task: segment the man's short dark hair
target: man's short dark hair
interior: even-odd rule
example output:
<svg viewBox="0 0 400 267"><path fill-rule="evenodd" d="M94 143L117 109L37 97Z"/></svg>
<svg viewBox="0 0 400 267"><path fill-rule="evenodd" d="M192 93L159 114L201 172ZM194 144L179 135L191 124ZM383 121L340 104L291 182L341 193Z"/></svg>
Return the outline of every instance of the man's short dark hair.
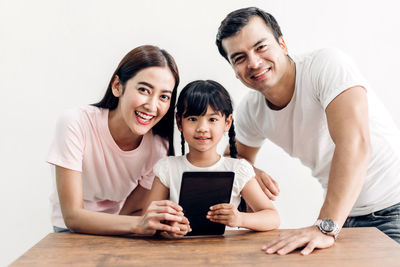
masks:
<svg viewBox="0 0 400 267"><path fill-rule="evenodd" d="M238 33L244 26L248 24L249 20L254 16L259 16L264 20L266 24L271 30L278 43L279 39L282 35L279 24L272 15L256 7L249 7L236 10L228 14L225 19L221 23L216 38L216 44L221 55L229 62L226 52L222 46L222 40L226 38L230 37Z"/></svg>

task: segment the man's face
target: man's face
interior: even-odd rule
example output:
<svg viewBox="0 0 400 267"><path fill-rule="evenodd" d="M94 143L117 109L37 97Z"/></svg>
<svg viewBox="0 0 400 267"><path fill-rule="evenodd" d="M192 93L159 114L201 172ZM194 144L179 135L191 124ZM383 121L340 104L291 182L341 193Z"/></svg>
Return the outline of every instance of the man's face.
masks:
<svg viewBox="0 0 400 267"><path fill-rule="evenodd" d="M260 17L254 16L249 21L247 25L243 27L241 31L235 35L222 40L222 45L235 72L237 78L241 80L243 84L266 95L271 89L280 84L281 80L287 70L287 66L289 61L287 55L287 48L282 37L279 38L279 42L276 41L271 30Z"/></svg>

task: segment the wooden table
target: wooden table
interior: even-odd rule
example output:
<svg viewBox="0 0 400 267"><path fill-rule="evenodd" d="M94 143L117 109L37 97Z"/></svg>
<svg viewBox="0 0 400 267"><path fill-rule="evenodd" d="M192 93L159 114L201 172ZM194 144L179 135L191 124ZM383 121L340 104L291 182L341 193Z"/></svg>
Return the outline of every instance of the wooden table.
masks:
<svg viewBox="0 0 400 267"><path fill-rule="evenodd" d="M52 233L48 235L14 262L11 266L59 266L63 265L80 266L136 266L140 265L147 266L208 265L251 266L261 265L268 266L316 266L320 267L333 266L343 267L348 266L377 266L381 267L400 266L400 245L375 228L344 228L334 246L328 249L314 251L311 255L301 256L298 249L287 256L267 255L259 249L262 245L286 230L276 230L268 232L252 232L243 230L237 231L227 231L223 237L209 237L175 240L167 240L150 237L136 237L132 238L124 237L100 236L66 233Z"/></svg>

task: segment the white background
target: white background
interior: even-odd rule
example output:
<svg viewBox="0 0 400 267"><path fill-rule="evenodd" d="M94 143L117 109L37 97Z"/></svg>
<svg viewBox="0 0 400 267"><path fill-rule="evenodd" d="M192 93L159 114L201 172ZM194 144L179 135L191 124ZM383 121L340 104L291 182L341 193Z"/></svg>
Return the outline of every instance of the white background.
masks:
<svg viewBox="0 0 400 267"><path fill-rule="evenodd" d="M48 198L51 186L50 169L45 162L47 152L53 136L56 120L65 109L98 101L103 94L112 73L123 56L135 47L144 44L154 44L166 49L174 56L180 69L181 81L180 90L187 82L197 79L214 79L222 83L231 93L237 105L247 90L235 77L231 68L218 53L214 42L217 29L221 20L231 11L241 7L258 6L273 14L280 24L291 55L325 47L336 47L342 49L354 59L396 121L400 125L399 85L400 35L399 1L350 1L346 0L326 1L313 0L303 1L212 1L112 1L0 0L0 111L1 117L0 168L0 266L9 264L51 231L49 219ZM305 226L314 222L322 201L322 192L318 183L310 175L310 171L301 166L298 161L290 158L274 145L267 143L260 152L256 164L270 173L280 184L281 194L276 204L282 219L281 228Z"/></svg>

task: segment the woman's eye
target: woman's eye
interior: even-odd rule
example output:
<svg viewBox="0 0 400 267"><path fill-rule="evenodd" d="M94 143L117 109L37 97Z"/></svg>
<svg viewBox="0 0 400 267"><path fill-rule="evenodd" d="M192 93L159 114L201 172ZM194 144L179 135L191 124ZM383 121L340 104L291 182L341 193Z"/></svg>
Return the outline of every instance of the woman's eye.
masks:
<svg viewBox="0 0 400 267"><path fill-rule="evenodd" d="M168 95L161 95L160 98L164 101L169 101L170 100L170 96Z"/></svg>

